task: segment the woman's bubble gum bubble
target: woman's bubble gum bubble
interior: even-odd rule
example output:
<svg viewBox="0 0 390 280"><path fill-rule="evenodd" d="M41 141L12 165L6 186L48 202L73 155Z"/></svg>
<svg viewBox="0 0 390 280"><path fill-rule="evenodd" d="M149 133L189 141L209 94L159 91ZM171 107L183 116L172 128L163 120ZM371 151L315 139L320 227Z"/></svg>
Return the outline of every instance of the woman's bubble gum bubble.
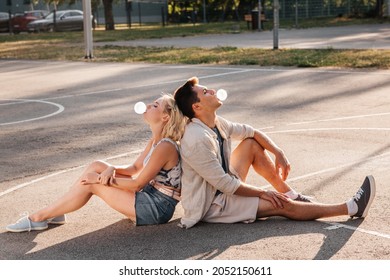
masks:
<svg viewBox="0 0 390 280"><path fill-rule="evenodd" d="M138 114L142 114L146 112L146 106L144 102L137 102L134 106L134 111Z"/></svg>

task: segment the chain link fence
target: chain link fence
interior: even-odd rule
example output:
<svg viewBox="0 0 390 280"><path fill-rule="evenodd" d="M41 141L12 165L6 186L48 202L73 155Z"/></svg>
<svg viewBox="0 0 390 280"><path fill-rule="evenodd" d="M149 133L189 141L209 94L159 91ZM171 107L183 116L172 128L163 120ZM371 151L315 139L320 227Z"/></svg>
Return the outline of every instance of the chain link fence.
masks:
<svg viewBox="0 0 390 280"><path fill-rule="evenodd" d="M377 11L377 0L279 0L280 8L279 15L281 19L295 19L297 22L300 19L304 19L320 17L339 17L343 16L366 17L372 17L376 15ZM263 0L264 4L263 5L264 12L268 18L273 18L273 0ZM385 1L384 10L382 14L386 14L387 8L385 3L390 1Z"/></svg>

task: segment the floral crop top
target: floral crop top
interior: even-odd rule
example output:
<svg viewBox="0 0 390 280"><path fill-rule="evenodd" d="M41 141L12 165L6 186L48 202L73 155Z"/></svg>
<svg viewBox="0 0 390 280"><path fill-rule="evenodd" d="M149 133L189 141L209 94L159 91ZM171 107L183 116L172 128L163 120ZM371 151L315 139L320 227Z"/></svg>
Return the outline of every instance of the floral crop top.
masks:
<svg viewBox="0 0 390 280"><path fill-rule="evenodd" d="M181 160L180 155L179 148L176 142L169 138L163 138L156 144L152 146L149 152L145 158L143 164L146 165L150 159L151 156L156 146L160 144L160 143L164 141L172 143L175 147L179 155L179 159L177 164L172 168L168 170L162 169L160 170L156 176L153 181L166 186L176 188L174 189L180 190L181 188L181 175L182 171L181 166Z"/></svg>

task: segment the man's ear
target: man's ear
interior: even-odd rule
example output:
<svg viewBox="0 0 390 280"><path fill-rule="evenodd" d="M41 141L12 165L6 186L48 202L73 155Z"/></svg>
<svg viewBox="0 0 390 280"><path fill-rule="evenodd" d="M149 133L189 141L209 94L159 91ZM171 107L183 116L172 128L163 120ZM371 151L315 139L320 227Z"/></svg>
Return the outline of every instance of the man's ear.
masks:
<svg viewBox="0 0 390 280"><path fill-rule="evenodd" d="M201 106L199 102L195 103L192 105L193 110L196 111L200 110Z"/></svg>

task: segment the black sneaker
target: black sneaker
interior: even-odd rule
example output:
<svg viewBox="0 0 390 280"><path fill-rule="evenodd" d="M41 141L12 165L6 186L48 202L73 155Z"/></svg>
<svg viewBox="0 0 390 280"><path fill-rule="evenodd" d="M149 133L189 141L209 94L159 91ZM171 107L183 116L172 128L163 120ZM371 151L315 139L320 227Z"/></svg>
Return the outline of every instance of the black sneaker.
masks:
<svg viewBox="0 0 390 280"><path fill-rule="evenodd" d="M368 212L376 193L376 189L374 177L370 175L366 177L362 185L353 198L356 203L358 207L358 212L354 215L350 217L354 218L353 217L363 218L367 216Z"/></svg>
<svg viewBox="0 0 390 280"><path fill-rule="evenodd" d="M294 201L298 201L303 202L311 203L313 202L313 198L312 197L300 194L298 194L298 195L294 200Z"/></svg>

